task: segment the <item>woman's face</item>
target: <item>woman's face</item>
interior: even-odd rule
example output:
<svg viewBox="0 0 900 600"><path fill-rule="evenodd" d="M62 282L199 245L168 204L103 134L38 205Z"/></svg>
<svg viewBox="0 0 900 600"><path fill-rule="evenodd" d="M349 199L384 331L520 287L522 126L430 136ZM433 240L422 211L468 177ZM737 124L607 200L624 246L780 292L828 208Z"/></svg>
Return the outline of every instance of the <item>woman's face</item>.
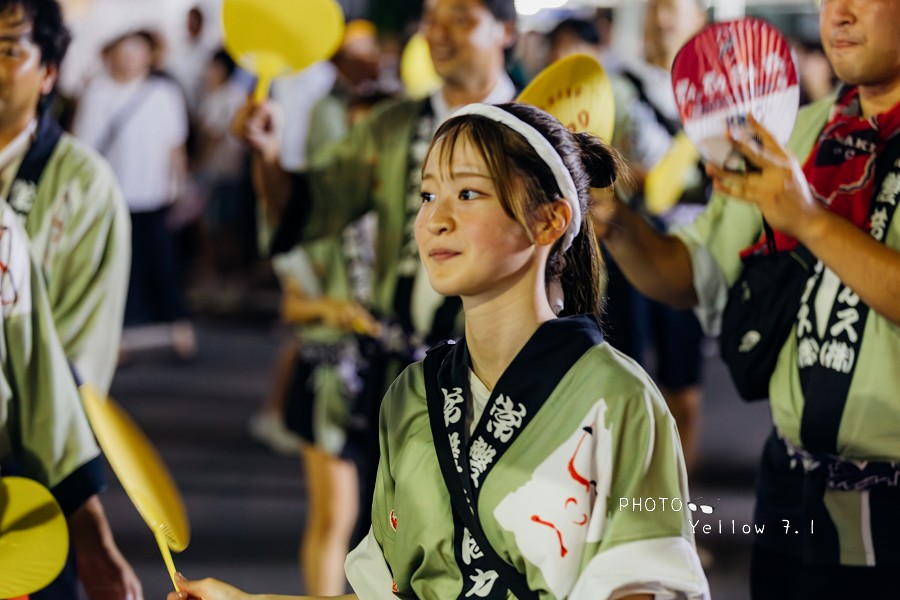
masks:
<svg viewBox="0 0 900 600"><path fill-rule="evenodd" d="M448 165L444 137L435 141L423 168L422 193L423 202L417 218L415 231L418 248L433 288L440 293L448 296L477 297L486 300L500 295L522 280L524 275L538 266L536 246L524 227L507 215L498 197L495 185L484 159L478 150L464 134L457 139Z"/></svg>

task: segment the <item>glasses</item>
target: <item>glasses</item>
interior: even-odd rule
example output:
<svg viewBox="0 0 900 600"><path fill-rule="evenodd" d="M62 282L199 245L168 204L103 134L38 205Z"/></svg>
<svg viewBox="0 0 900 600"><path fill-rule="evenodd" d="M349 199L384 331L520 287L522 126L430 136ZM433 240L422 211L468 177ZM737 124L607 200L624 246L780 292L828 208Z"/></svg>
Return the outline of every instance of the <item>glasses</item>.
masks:
<svg viewBox="0 0 900 600"><path fill-rule="evenodd" d="M688 508L693 512L697 512L699 507L700 512L704 514L712 514L717 506L720 500L718 498L715 505L699 504L699 505L692 501L689 501L687 504ZM698 501L702 498L698 497Z"/></svg>

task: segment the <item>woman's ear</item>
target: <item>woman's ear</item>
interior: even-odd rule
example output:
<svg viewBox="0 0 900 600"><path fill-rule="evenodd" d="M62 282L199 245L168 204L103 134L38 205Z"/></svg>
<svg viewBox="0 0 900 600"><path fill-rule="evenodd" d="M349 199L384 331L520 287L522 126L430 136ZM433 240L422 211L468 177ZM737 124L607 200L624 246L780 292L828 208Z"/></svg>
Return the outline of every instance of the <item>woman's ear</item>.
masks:
<svg viewBox="0 0 900 600"><path fill-rule="evenodd" d="M561 199L551 204L542 206L540 211L541 213L536 220L534 225L535 229L534 236L535 242L540 245L551 245L563 236L572 220L572 212L569 204L565 199Z"/></svg>

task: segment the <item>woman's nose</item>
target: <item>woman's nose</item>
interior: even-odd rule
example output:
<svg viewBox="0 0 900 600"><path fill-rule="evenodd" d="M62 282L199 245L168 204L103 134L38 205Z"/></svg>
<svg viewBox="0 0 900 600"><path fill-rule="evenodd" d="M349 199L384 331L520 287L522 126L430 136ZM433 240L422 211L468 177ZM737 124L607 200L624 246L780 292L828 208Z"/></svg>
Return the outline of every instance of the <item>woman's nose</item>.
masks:
<svg viewBox="0 0 900 600"><path fill-rule="evenodd" d="M440 199L435 199L432 203L430 212L427 219L426 226L430 233L437 235L448 232L452 229L453 219L451 201Z"/></svg>

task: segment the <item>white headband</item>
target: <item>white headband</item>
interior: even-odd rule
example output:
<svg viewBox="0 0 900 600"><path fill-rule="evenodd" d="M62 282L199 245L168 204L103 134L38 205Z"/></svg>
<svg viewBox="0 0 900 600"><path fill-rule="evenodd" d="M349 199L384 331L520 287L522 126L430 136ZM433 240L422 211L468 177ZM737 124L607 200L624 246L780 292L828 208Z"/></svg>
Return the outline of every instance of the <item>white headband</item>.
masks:
<svg viewBox="0 0 900 600"><path fill-rule="evenodd" d="M570 205L572 217L562 240L562 248L563 252L569 249L574 239L580 231L582 217L578 198L577 189L570 173L559 154L549 141L537 130L507 111L492 105L484 104L469 104L454 112L453 117L465 115L480 115L502 124L523 136L539 156L549 167L564 199Z"/></svg>

